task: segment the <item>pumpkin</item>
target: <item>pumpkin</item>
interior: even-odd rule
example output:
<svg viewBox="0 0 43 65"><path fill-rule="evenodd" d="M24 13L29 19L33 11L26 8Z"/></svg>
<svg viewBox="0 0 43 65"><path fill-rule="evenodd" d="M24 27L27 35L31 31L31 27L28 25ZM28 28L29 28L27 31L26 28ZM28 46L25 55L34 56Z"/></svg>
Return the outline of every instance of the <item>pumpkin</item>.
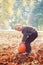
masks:
<svg viewBox="0 0 43 65"><path fill-rule="evenodd" d="M26 51L26 47L24 43L21 43L18 48L18 52L21 53L27 52Z"/></svg>

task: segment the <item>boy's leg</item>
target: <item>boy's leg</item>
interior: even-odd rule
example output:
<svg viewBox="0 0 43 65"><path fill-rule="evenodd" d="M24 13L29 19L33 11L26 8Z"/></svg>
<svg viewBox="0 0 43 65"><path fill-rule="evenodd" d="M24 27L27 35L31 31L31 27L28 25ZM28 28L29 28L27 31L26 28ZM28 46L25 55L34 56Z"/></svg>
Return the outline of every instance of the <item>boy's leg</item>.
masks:
<svg viewBox="0 0 43 65"><path fill-rule="evenodd" d="M31 49L30 43L35 40L38 35L38 33L37 32L33 32L26 41L25 43L26 45L26 52L30 53Z"/></svg>
<svg viewBox="0 0 43 65"><path fill-rule="evenodd" d="M31 51L31 47L32 46L28 45L26 47L26 52L29 54Z"/></svg>
<svg viewBox="0 0 43 65"><path fill-rule="evenodd" d="M36 31L31 34L29 36L26 41L26 43L30 43L36 39L38 35L38 33Z"/></svg>

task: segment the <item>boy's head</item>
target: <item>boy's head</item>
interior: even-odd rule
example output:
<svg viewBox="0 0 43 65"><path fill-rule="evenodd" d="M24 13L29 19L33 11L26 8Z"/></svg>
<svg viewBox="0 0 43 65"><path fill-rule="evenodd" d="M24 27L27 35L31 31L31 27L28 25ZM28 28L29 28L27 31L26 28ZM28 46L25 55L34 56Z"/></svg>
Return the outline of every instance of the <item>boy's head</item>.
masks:
<svg viewBox="0 0 43 65"><path fill-rule="evenodd" d="M20 31L22 31L23 26L21 25L16 25L15 28L15 30Z"/></svg>

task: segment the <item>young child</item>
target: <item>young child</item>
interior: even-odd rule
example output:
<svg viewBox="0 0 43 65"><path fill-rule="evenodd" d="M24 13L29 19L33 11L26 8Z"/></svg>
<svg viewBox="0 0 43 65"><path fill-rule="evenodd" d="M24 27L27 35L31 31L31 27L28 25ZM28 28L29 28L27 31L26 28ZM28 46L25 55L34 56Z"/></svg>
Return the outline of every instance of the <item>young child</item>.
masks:
<svg viewBox="0 0 43 65"><path fill-rule="evenodd" d="M37 38L38 34L36 30L31 27L26 27L19 25L18 25L14 28L17 30L22 32L23 33L23 37L22 41L19 46L18 48L18 52L21 53L26 53L24 52L30 53L31 51L31 45L30 47L31 42L32 42Z"/></svg>

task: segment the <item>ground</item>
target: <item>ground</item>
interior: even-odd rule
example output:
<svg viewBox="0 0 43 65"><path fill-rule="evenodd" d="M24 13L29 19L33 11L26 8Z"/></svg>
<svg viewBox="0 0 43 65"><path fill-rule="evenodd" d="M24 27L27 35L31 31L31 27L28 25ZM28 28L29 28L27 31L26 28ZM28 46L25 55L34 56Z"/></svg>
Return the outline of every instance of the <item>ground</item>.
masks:
<svg viewBox="0 0 43 65"><path fill-rule="evenodd" d="M43 65L43 40L42 39L43 39L43 34L41 33L38 34L38 38L34 42L31 43L31 47L32 49L30 54L26 54L25 56L24 54L20 54L17 51L18 44L17 43L20 43L20 41L19 40L21 40L22 37L22 34L18 32L16 32L16 33L15 32L0 32L0 65ZM16 33L18 33L17 35ZM18 40L18 39L20 39ZM15 33L15 34L14 33ZM16 46L17 45L17 46Z"/></svg>

